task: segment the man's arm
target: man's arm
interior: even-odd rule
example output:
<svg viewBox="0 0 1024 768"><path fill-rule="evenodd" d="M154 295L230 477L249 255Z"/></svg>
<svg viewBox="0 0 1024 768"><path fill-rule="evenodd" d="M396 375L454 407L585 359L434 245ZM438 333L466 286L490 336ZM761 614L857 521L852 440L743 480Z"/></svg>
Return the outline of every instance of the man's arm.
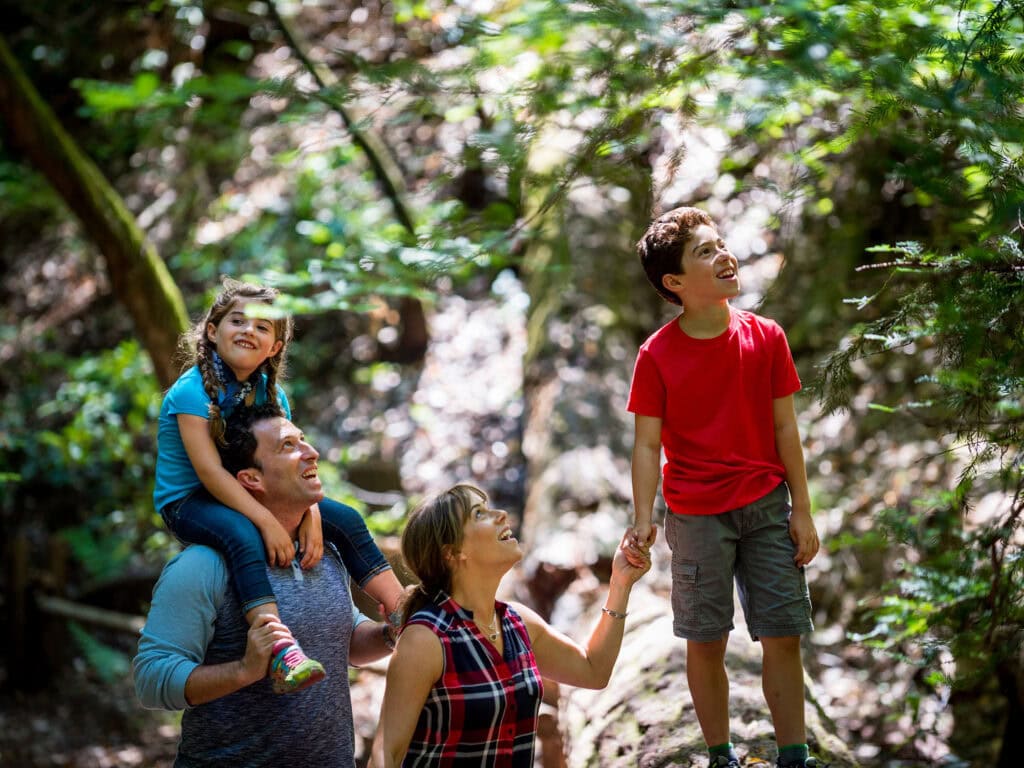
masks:
<svg viewBox="0 0 1024 768"><path fill-rule="evenodd" d="M249 630L245 655L237 661L214 665L203 665L206 649L214 632L214 621L228 585L227 572L221 556L209 548L194 546L188 548L167 564L154 590L152 605L139 642L139 651L133 661L134 677L137 696L144 707L176 710L205 703L234 692L265 677L271 648L277 640L291 637L287 628L271 615L260 616Z"/></svg>
<svg viewBox="0 0 1024 768"><path fill-rule="evenodd" d="M773 399L773 412L776 448L785 470L786 480L791 495L792 511L790 522L790 536L798 548L793 561L801 567L811 562L819 550L819 539L811 515L811 507L803 451L796 416L793 395Z"/></svg>
<svg viewBox="0 0 1024 768"><path fill-rule="evenodd" d="M193 546L187 548L166 565L154 589L152 604L139 641L138 652L133 660L134 680L137 697L146 708L179 710L189 706L185 692L186 684L195 669L201 665L213 631L213 624L227 584L227 574L220 556L210 548Z"/></svg>
<svg viewBox="0 0 1024 768"><path fill-rule="evenodd" d="M378 660L390 654L394 647L394 634L389 625L371 620L366 615L361 613L353 604L353 621L354 627L351 638L349 654L349 663L354 666L362 666Z"/></svg>
<svg viewBox="0 0 1024 768"><path fill-rule="evenodd" d="M240 660L213 665L201 665L193 669L185 684L185 697L189 706L197 706L233 693L266 677L273 645L283 639L294 640L286 626L279 621L277 616L270 614L261 614L253 622L247 634L247 643L244 656Z"/></svg>

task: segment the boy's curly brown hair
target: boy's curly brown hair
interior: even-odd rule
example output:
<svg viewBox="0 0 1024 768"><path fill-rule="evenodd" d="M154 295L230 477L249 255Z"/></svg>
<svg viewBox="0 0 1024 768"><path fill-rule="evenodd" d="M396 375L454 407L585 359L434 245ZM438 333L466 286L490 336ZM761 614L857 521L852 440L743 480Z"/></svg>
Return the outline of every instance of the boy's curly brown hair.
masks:
<svg viewBox="0 0 1024 768"><path fill-rule="evenodd" d="M682 263L683 247L695 229L701 225L715 226L713 220L707 212L693 207L679 207L661 215L653 221L637 244L637 252L648 279L657 292L668 301L677 305L682 305L680 299L663 285L662 278L668 274L677 274L683 271Z"/></svg>

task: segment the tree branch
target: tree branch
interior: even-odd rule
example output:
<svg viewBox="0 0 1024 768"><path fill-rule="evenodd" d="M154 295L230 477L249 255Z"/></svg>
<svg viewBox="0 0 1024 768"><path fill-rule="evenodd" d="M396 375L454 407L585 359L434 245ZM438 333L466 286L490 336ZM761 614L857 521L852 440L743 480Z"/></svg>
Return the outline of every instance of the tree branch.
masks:
<svg viewBox="0 0 1024 768"><path fill-rule="evenodd" d="M155 248L138 225L122 199L93 162L77 145L42 98L4 40L0 36L0 113L6 133L12 143L45 177L80 221L86 233L104 256L114 294L130 313L137 333L152 360L155 373L161 385L168 388L179 373L174 365L178 338L188 325L188 316L179 290Z"/></svg>
<svg viewBox="0 0 1024 768"><path fill-rule="evenodd" d="M415 235L415 224L410 211L404 200L402 174L386 145L374 132L360 130L355 118L343 103L329 94L328 90L341 84L328 68L313 61L308 54L306 45L290 20L281 15L276 2L269 2L270 12L295 55L321 88L317 97L340 115L355 144L364 152L372 169L386 196L392 203L397 218L410 235Z"/></svg>

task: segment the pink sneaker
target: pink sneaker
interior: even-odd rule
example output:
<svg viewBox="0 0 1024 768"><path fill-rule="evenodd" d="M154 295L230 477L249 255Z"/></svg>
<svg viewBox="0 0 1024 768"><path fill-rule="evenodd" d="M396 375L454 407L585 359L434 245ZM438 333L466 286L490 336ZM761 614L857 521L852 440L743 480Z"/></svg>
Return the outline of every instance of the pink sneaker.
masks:
<svg viewBox="0 0 1024 768"><path fill-rule="evenodd" d="M306 656L298 644L288 640L281 640L274 645L269 666L269 672L273 682L273 691L278 694L293 693L315 684L326 678L326 672L321 663Z"/></svg>

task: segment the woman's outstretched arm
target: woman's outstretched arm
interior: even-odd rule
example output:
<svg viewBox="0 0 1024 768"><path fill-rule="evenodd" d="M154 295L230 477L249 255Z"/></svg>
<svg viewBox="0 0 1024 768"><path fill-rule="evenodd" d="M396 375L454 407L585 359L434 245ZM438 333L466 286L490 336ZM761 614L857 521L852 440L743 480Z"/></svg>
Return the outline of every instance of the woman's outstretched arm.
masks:
<svg viewBox="0 0 1024 768"><path fill-rule="evenodd" d="M539 670L544 677L573 686L588 688L603 688L608 682L621 646L629 595L633 585L650 567L649 554L642 567L631 565L623 549L631 532L627 531L614 557L611 580L603 611L586 644L582 646L550 625L534 611L517 604L514 609L521 615L529 630Z"/></svg>

